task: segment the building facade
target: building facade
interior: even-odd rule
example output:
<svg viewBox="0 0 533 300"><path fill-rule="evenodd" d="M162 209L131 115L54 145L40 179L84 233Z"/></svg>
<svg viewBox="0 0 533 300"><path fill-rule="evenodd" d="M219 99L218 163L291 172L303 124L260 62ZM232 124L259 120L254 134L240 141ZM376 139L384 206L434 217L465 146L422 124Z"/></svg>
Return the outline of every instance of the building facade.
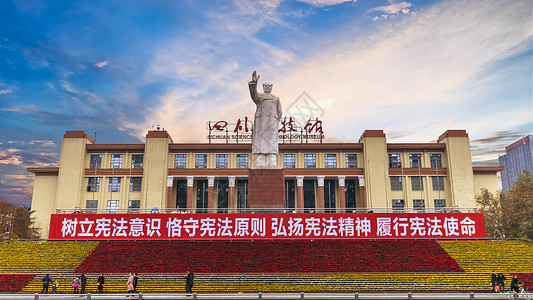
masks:
<svg viewBox="0 0 533 300"><path fill-rule="evenodd" d="M499 165L505 168L501 173L502 187L504 192L505 191L509 190L514 182L524 170L528 170L529 172L533 172L533 135L529 135L521 139L506 147L506 154L499 157Z"/></svg>
<svg viewBox="0 0 533 300"><path fill-rule="evenodd" d="M148 131L145 144L95 144L93 138L83 131L67 131L63 139L59 168L28 168L35 176L32 204L37 224L42 230L42 236L47 238L51 215L61 211L80 212L124 212L131 213L153 211L201 213L206 212L232 213L249 211L248 184L257 159L251 152L251 144L174 143L167 131ZM448 130L439 137L436 143L387 143L383 130L365 130L357 143L280 143L277 162L284 178L284 207L278 212L362 212L449 211L475 207L475 196L483 187L494 193L498 187L496 174L502 167L472 167L468 134L463 130Z"/></svg>

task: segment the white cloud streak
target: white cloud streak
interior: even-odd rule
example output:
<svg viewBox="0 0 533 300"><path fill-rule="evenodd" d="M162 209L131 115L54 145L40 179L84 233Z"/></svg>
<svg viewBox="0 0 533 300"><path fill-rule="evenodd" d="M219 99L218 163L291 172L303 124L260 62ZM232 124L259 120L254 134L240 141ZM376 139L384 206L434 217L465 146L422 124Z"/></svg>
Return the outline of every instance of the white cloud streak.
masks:
<svg viewBox="0 0 533 300"><path fill-rule="evenodd" d="M105 60L107 61L102 61L95 64L96 67L101 68L102 68L108 65L109 61Z"/></svg>
<svg viewBox="0 0 533 300"><path fill-rule="evenodd" d="M249 99L247 84L249 73L255 69L262 75L260 80L274 82L274 94L280 96L284 107L288 107L305 90L325 111L323 118L326 135L332 141L356 141L365 129L385 129L392 142L432 142L444 131L451 128L467 129L471 138L482 138L486 132L495 132L505 128L519 128L533 118L532 112L519 105L509 105L486 94L486 90L502 83L504 72L514 73L515 69L499 69L487 75L486 71L496 63L512 57L528 49L532 35L531 6L525 1L506 2L496 1L448 1L381 24L378 32L367 36L354 35L349 26L338 29L338 33L329 32L327 37L313 37L327 39L329 47L309 56L297 56L298 51L309 45L305 44L290 49L275 47L253 36L257 29L249 29L251 23L267 26L267 17L257 20L259 8L250 15L219 14L208 26L233 29L220 36L216 32L200 35L195 39L178 39L171 44L162 46L146 76L148 80L156 80L160 77L173 78L188 83L170 89L159 99L160 105L149 110L145 122L122 120L123 129L131 131L141 139L152 124L160 124L169 130L175 141L205 141L206 130L204 125L207 120L226 120L230 122L246 115L252 117L255 107ZM404 1L393 7L375 9L386 13L400 13L410 6ZM230 45L244 36L247 43L236 48ZM225 48L236 51L231 55L223 53Z"/></svg>
<svg viewBox="0 0 533 300"><path fill-rule="evenodd" d="M336 5L349 2L354 3L358 0L297 0L297 1L309 4L309 5L321 7L324 6L329 6Z"/></svg>

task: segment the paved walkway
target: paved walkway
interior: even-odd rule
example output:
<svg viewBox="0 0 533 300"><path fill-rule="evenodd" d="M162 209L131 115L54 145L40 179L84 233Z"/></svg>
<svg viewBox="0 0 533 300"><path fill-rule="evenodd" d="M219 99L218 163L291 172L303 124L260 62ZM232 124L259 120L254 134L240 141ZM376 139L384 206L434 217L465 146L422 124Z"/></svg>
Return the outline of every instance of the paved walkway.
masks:
<svg viewBox="0 0 533 300"><path fill-rule="evenodd" d="M262 294L254 293L248 293L208 294L188 295L181 293L172 294L168 293L162 294L151 293L147 294L136 294L135 296L126 294L86 294L82 295L66 294L58 294L54 295L50 294L41 294L37 295L33 294L0 294L0 300L80 300L84 299L97 300L130 299L164 300L185 299L203 300L226 299L234 299L239 300L250 299L255 299L288 300L293 299L297 300L306 299L312 300L327 299L346 299L377 300L414 299L418 300L427 299L441 299L460 300L485 299L489 300L494 299L514 299L513 295L507 294L475 293L477 294L463 293L415 293L411 294L405 293L364 293L360 294L350 293L307 293L303 294L297 293L266 293ZM517 299L533 299L533 294L530 294L528 298L522 296Z"/></svg>

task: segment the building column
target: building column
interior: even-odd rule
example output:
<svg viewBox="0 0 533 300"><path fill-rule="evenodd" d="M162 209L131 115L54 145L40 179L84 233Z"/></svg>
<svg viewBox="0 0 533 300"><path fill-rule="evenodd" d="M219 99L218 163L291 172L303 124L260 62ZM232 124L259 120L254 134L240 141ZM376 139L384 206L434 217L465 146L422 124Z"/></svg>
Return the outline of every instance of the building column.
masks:
<svg viewBox="0 0 533 300"><path fill-rule="evenodd" d="M236 177L234 176L229 176L228 179L229 183L228 198L228 207L230 214L236 208L235 189L235 181Z"/></svg>
<svg viewBox="0 0 533 300"><path fill-rule="evenodd" d="M186 177L187 179L187 206L186 208L188 212L193 212L193 192L194 180L194 176L188 176Z"/></svg>
<svg viewBox="0 0 533 300"><path fill-rule="evenodd" d="M318 188L318 203L317 212L319 213L323 213L324 211L325 206L324 195L324 180L325 176L317 176Z"/></svg>
<svg viewBox="0 0 533 300"><path fill-rule="evenodd" d="M208 212L211 213L215 212L214 208L215 208L215 201L214 197L215 193L214 186L214 176L209 176L207 177L208 181Z"/></svg>
<svg viewBox="0 0 533 300"><path fill-rule="evenodd" d="M346 176L338 176L338 180L339 190L338 195L339 193L339 208L338 212L341 213L345 213L346 204L345 195L345 180Z"/></svg>
<svg viewBox="0 0 533 300"><path fill-rule="evenodd" d="M357 207L357 209L364 209L366 208L365 191L365 180L364 176L360 176L358 177L359 185L359 199Z"/></svg>
<svg viewBox="0 0 533 300"><path fill-rule="evenodd" d="M173 188L174 177L172 176L168 176L167 179L167 203L166 208L172 208Z"/></svg>
<svg viewBox="0 0 533 300"><path fill-rule="evenodd" d="M297 198L296 207L298 212L303 212L304 210L304 202L303 195L304 197L303 186L303 182L304 176L298 176L296 177L297 181Z"/></svg>

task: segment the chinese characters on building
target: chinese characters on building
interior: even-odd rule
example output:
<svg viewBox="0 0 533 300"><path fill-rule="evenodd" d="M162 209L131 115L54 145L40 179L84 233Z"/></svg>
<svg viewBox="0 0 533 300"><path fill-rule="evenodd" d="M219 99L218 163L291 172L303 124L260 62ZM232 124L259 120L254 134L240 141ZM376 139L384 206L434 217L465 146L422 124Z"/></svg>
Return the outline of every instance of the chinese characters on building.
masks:
<svg viewBox="0 0 533 300"><path fill-rule="evenodd" d="M483 215L475 213L458 213L454 214L438 213L419 213L415 214L179 214L138 214L134 215L122 214L78 214L66 215L60 214L52 215L50 234L50 239L236 239L287 238L291 239L342 238L479 238L485 238Z"/></svg>
<svg viewBox="0 0 533 300"><path fill-rule="evenodd" d="M211 140L212 139L251 140L253 124L248 117L240 118L234 123L229 123L223 120L217 121L208 121L206 125L208 132L207 138ZM278 132L280 140L319 139L324 139L323 122L317 118L307 120L306 124L302 127L297 126L294 118L285 116L280 119Z"/></svg>

